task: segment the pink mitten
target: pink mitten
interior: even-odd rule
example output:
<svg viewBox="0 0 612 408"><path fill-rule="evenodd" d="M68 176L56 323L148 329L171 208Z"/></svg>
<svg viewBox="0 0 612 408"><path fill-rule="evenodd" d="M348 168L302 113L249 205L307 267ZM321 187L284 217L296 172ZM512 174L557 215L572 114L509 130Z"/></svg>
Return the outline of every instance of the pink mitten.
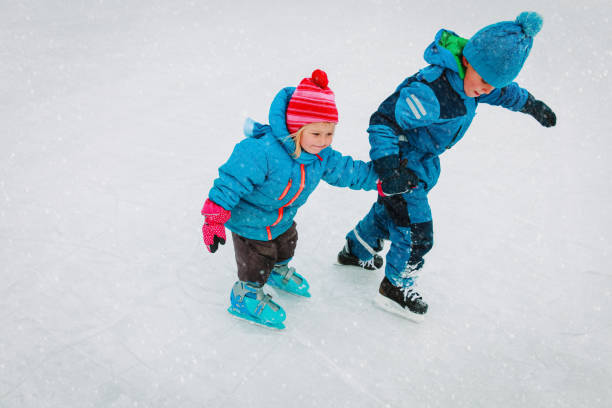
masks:
<svg viewBox="0 0 612 408"><path fill-rule="evenodd" d="M214 253L218 248L219 242L222 246L226 241L226 236L224 224L231 218L231 212L223 208L209 199L207 199L201 212L205 217L205 221L202 228L203 238L205 244L209 252Z"/></svg>

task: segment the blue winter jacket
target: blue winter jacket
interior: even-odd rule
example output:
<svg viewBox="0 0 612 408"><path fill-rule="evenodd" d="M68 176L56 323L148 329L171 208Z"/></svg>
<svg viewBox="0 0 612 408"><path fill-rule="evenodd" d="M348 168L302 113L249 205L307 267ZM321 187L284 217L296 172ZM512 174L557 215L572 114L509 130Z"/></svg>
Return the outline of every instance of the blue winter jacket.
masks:
<svg viewBox="0 0 612 408"><path fill-rule="evenodd" d="M373 160L395 154L408 161L407 167L416 172L422 182L419 188L424 194L435 185L440 173L440 164L439 155L457 143L464 135L475 115L476 108L479 103L499 105L514 111L520 110L526 103L529 93L514 82L503 88L495 89L489 94L473 98L467 96L463 89L463 78L460 74L456 56L439 44L444 31L456 36L454 32L440 29L431 45L425 50L424 57L430 65L402 82L393 94L385 100L371 118L368 130L371 147L370 155ZM415 190L414 196L423 195Z"/></svg>
<svg viewBox="0 0 612 408"><path fill-rule="evenodd" d="M244 131L247 138L236 145L228 161L219 168L219 176L209 194L210 199L224 208L231 211L231 217L225 225L233 232L250 239L259 240L271 240L288 230L292 224L298 208L304 204L321 179L334 186L368 190L376 189L377 176L371 162L367 163L345 156L328 146L317 155L302 151L298 158L294 158L295 143L289 135L285 121L287 105L295 89L292 87L281 90L272 102L269 115L269 125L264 125L247 120Z"/></svg>

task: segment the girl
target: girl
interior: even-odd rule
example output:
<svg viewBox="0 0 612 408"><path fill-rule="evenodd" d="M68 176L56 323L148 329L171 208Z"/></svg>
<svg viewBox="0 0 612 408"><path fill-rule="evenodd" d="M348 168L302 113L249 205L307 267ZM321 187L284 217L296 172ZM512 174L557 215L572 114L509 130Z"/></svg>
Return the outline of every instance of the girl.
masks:
<svg viewBox="0 0 612 408"><path fill-rule="evenodd" d="M273 100L269 115L269 125L263 125L247 119L244 131L247 138L236 145L228 161L222 166L202 210L205 220L202 230L205 244L209 252L216 252L219 243L224 245L226 238L224 225L228 227L232 232L239 279L231 289L229 313L259 324L280 329L284 328L285 311L264 292L263 285L267 284L297 295L310 297L308 281L288 265L294 254L298 236L294 219L298 208L304 204L321 179L334 186L368 190L376 189L377 176L371 163L365 163L342 155L330 147L338 117L333 91L329 88L326 73L316 69L310 78L304 78L297 88L283 88Z"/></svg>

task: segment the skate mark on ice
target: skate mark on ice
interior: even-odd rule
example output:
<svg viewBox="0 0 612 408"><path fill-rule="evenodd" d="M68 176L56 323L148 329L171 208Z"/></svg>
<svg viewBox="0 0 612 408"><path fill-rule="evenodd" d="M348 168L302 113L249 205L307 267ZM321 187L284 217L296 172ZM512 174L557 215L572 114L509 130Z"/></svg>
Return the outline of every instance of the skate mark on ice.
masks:
<svg viewBox="0 0 612 408"><path fill-rule="evenodd" d="M298 343L306 347L310 350L317 356L329 367L335 372L337 373L341 381L358 393L367 397L377 404L377 406L387 407L391 408L392 406L389 402L382 400L375 395L367 391L362 384L353 378L351 374L343 369L335 363L332 359L315 347L309 342L303 339L308 338L298 330L294 329L290 329L286 331L290 337Z"/></svg>

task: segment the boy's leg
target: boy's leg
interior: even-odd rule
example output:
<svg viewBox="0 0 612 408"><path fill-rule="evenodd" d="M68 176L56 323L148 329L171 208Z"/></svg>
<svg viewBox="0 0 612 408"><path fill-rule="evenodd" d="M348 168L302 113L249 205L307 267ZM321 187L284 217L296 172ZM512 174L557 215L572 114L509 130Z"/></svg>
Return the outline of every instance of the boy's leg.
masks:
<svg viewBox="0 0 612 408"><path fill-rule="evenodd" d="M371 259L378 252L383 249L383 239L389 239L389 232L387 228L388 222L384 207L380 202L375 202L366 216L357 224L355 228L348 233L346 237L349 248L347 248L349 253L364 261Z"/></svg>
<svg viewBox="0 0 612 408"><path fill-rule="evenodd" d="M387 255L387 265L385 271L386 276L395 286L410 286L403 276L422 267L423 257L433 246L433 233L431 212L426 193L422 188L399 196L394 196L379 200L384 203L386 211L393 223L389 227L391 247Z"/></svg>
<svg viewBox="0 0 612 408"><path fill-rule="evenodd" d="M405 280L409 274L422 268L424 261L423 256L433 248L433 223L430 221L421 223L415 223L407 227L394 226L390 228L391 247L387 255L387 265L385 270L385 274L389 280L397 286L407 286Z"/></svg>
<svg viewBox="0 0 612 408"><path fill-rule="evenodd" d="M385 275L379 287L379 294L376 299L376 303L386 310L395 313L412 320L421 321L428 310L428 305L422 298L415 288L418 271L423 263L421 245L415 247L413 240L417 234L417 230L413 230L412 226L408 227L395 226L390 228L391 246L387 256ZM415 265L411 264L412 260L418 263Z"/></svg>
<svg viewBox="0 0 612 408"><path fill-rule="evenodd" d="M411 230L411 254L408 263L416 269L420 269L424 263L423 256L432 249L434 241L433 240L433 224L431 220L427 222L417 223L411 224L410 228Z"/></svg>
<svg viewBox="0 0 612 408"><path fill-rule="evenodd" d="M390 227L390 237L391 245L386 257L385 276L396 286L402 286L402 276L409 262L412 253L411 248L412 244L410 227L405 227L394 225Z"/></svg>
<svg viewBox="0 0 612 408"><path fill-rule="evenodd" d="M385 206L390 217L394 222L389 228L391 244L387 257L385 276L379 287L380 295L377 299L377 303L388 310L414 320L421 320L428 309L427 303L423 301L421 296L415 289L415 284L418 274L424 262L423 257L433 246L433 231L431 219L431 213L425 191L416 194L409 193L400 198L394 197L392 201L385 201Z"/></svg>

